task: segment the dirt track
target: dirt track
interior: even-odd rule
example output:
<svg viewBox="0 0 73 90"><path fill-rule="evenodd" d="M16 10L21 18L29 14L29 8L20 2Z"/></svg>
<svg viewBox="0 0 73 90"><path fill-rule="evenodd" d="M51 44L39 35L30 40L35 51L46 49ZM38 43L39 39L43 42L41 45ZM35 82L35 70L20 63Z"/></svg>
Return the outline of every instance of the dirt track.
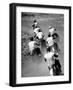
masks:
<svg viewBox="0 0 73 90"><path fill-rule="evenodd" d="M53 14L55 15L51 14L46 15L42 14L44 15L38 14L36 14L34 15L40 25L40 26L42 30L45 35L45 39L47 37L48 27L49 25L54 26L57 30L58 35L59 33L60 39L59 46L61 50L59 57L62 68L62 73L64 73L64 40L63 42L64 38L63 40L64 36L64 19L63 15L59 15ZM22 68L22 74L21 72L22 77L30 77L41 76L45 76L49 75L49 71L48 70L47 65L43 59L43 53L41 57L37 56L25 56L25 58L22 58L22 66L21 64ZM22 16L22 32L26 32L25 31L31 34L32 35L33 35L33 31L32 26L34 17L31 17L33 16L29 14L29 17L27 14L25 17L25 14L23 18Z"/></svg>

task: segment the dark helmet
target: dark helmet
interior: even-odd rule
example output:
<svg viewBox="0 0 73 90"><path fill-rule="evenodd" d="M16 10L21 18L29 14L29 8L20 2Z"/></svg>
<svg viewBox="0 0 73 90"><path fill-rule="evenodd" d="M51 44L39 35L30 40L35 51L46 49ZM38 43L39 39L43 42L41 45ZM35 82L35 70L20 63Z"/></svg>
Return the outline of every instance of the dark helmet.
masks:
<svg viewBox="0 0 73 90"><path fill-rule="evenodd" d="M33 37L30 37L30 40L33 41Z"/></svg>
<svg viewBox="0 0 73 90"><path fill-rule="evenodd" d="M41 32L41 29L39 28L38 32Z"/></svg>
<svg viewBox="0 0 73 90"><path fill-rule="evenodd" d="M35 18L34 23L37 22Z"/></svg>
<svg viewBox="0 0 73 90"><path fill-rule="evenodd" d="M51 37L51 34L49 32L48 37Z"/></svg>

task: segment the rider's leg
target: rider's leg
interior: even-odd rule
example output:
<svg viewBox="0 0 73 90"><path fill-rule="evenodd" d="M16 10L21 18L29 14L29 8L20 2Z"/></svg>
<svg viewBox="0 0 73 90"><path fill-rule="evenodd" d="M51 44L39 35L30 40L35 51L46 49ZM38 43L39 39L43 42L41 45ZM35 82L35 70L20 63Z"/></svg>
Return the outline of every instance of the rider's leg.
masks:
<svg viewBox="0 0 73 90"><path fill-rule="evenodd" d="M45 63L47 61L44 57Z"/></svg>
<svg viewBox="0 0 73 90"><path fill-rule="evenodd" d="M50 68L50 75L53 76L53 68Z"/></svg>

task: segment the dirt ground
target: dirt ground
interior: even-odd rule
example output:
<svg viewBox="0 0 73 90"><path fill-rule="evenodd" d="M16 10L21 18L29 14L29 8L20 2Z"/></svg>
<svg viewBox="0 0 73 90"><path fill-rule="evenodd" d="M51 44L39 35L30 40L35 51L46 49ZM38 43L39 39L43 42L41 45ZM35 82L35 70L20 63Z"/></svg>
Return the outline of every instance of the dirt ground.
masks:
<svg viewBox="0 0 73 90"><path fill-rule="evenodd" d="M24 32L30 33L28 34L33 35L33 28L32 30L33 19L34 19L36 18L39 24L41 29L43 30L41 31L45 34L45 38L46 38L48 33L47 34L48 30L48 26L50 25L56 28L57 30L58 35L59 33L60 38L60 42L58 43L61 51L60 52L59 58L62 68L62 72L64 75L64 15L62 14L40 14L34 13L36 14L30 13L22 13L22 21L21 19L22 25L21 23L22 27L21 30L22 34ZM44 60L43 57L44 52L43 50L45 49L42 49L42 56L35 56L37 55L33 56L28 56L30 55L26 56L21 55L23 56L22 57L21 61L22 59L21 67L22 65L21 70L21 76L24 77L28 77L43 76L47 76L49 75L49 71L48 70L47 65Z"/></svg>

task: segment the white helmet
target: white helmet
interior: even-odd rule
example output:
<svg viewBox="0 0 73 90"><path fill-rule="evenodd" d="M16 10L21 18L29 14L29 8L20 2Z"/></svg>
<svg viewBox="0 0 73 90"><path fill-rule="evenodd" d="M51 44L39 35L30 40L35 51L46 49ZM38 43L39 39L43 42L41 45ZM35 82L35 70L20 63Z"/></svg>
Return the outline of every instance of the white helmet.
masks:
<svg viewBox="0 0 73 90"><path fill-rule="evenodd" d="M49 26L49 29L53 28L51 27L53 26Z"/></svg>

